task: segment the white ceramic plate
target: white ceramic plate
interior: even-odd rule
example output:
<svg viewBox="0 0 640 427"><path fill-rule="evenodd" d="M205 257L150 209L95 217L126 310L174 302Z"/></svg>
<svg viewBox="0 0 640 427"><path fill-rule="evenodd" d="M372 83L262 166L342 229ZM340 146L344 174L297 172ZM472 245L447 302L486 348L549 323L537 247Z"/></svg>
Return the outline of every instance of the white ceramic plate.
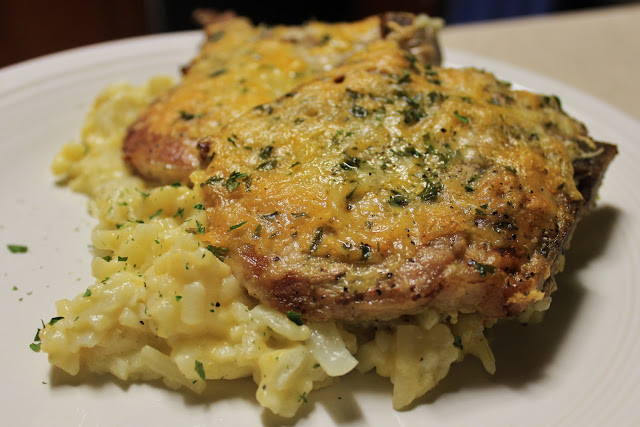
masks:
<svg viewBox="0 0 640 427"><path fill-rule="evenodd" d="M0 180L2 187L0 218L0 340L2 347L0 354L0 411L5 423L13 425L113 425L280 424L284 422L260 407L254 399L255 386L250 380L210 383L204 396L166 390L155 383L122 384L110 376L76 379L51 369L44 354L32 352L28 346L42 320L55 316L54 301L82 293L91 282L89 236L94 220L88 217L85 198L55 184L48 165L62 144L78 135L82 120L96 94L109 83L125 79L138 85L154 74L174 74L195 52L201 37L198 33L180 33L119 41L75 50L38 59L0 70ZM493 336L498 372L492 377L484 373L478 361L470 357L461 364L454 365L450 376L407 411L397 412L391 408L391 387L388 380L372 375L349 375L339 385L313 393L296 420L301 425L359 424L382 425L565 425L640 424L640 377L640 301L637 290L640 234L640 201L636 190L640 180L640 152L637 145L640 123L606 105L571 88L535 74L461 52L447 51L449 63L484 68L536 91L560 95L568 112L586 123L596 139L618 143L621 154L612 165L600 193L599 207L579 225L564 273L558 277L559 288L544 323L532 327L510 324L496 327ZM26 244L30 250L24 254L10 254L7 244Z"/></svg>

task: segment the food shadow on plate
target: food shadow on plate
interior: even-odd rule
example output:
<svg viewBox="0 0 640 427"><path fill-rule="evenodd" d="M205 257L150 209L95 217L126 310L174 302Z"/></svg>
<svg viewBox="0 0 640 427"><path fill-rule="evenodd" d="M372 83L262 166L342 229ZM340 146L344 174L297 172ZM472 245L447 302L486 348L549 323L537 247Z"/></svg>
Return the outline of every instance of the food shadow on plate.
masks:
<svg viewBox="0 0 640 427"><path fill-rule="evenodd" d="M416 400L407 410L422 404L430 404L445 395L475 388L484 388L507 387L515 389L521 389L545 378L547 368L552 364L575 320L588 291L579 281L579 272L606 251L613 230L620 216L620 209L610 206L602 206L592 210L578 225L566 257L565 270L556 276L558 290L553 293L551 306L540 323L527 325L514 321L502 321L487 331L487 335L496 360L496 372L493 376L485 372L479 360L472 356L467 356L463 362L452 365L450 373L436 387L421 398Z"/></svg>
<svg viewBox="0 0 640 427"><path fill-rule="evenodd" d="M580 310L587 291L579 280L579 272L606 251L611 235L620 215L620 210L611 206L602 206L595 209L579 223L568 252L564 272L557 275L558 289L553 295L553 301L542 322L538 324L524 325L514 321L500 322L487 332L496 360L497 370L493 376L486 373L477 359L471 356L452 366L449 374L433 389L405 409L410 410L417 406L433 403L443 396L475 388L507 387L519 389L544 378L546 369L553 361ZM279 417L266 409L262 409L262 425L293 425L309 417L316 409L316 405L322 405L336 424L345 424L362 420L363 413L355 396L362 394L388 395L388 403L390 410L392 387L389 380L371 373L364 375L353 372L340 379L339 384L312 392L293 419ZM256 385L248 378L229 381L209 381L202 396L178 389L186 405L208 406L223 400L240 399L256 405L255 398ZM134 384L146 384L155 388L167 390L160 380L148 382L141 381L125 382L110 375L97 375L82 371L76 376L71 376L52 366L50 377L51 387L78 386L90 386L97 389L113 383L125 391Z"/></svg>

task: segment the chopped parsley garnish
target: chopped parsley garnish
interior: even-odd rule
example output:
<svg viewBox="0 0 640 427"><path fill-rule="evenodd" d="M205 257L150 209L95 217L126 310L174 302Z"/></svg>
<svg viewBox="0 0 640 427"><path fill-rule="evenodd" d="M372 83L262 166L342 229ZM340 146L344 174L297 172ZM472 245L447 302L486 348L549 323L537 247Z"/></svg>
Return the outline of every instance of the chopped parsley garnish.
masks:
<svg viewBox="0 0 640 427"><path fill-rule="evenodd" d="M515 167L511 166L506 166L505 169L514 174L517 174L517 171Z"/></svg>
<svg viewBox="0 0 640 427"><path fill-rule="evenodd" d="M30 349L34 351L35 352L39 352L41 348L41 343L39 342L37 343L32 343L29 345Z"/></svg>
<svg viewBox="0 0 640 427"><path fill-rule="evenodd" d="M278 164L277 160L273 159L271 159L262 163L255 168L258 170L272 170L276 168Z"/></svg>
<svg viewBox="0 0 640 427"><path fill-rule="evenodd" d="M203 204L202 203L198 203L194 205L193 208L199 210L205 210L205 208Z"/></svg>
<svg viewBox="0 0 640 427"><path fill-rule="evenodd" d="M455 336L454 339L454 343L453 343L455 347L459 347L457 348L463 349L461 337L459 336Z"/></svg>
<svg viewBox="0 0 640 427"><path fill-rule="evenodd" d="M487 264L480 263L474 260L469 260L468 265L472 266L472 264L484 279L488 273L491 274L495 274L496 270L496 267L491 265Z"/></svg>
<svg viewBox="0 0 640 427"><path fill-rule="evenodd" d="M475 191L475 189L472 184L478 179L478 176L474 174L467 180L467 184L465 185L465 189L467 192L471 192Z"/></svg>
<svg viewBox="0 0 640 427"><path fill-rule="evenodd" d="M287 311L286 315L288 319L297 325L300 326L304 324L303 319L302 321L301 316L299 313L292 311Z"/></svg>
<svg viewBox="0 0 640 427"><path fill-rule="evenodd" d="M199 360L195 360L195 364L194 369L195 371L198 375L203 381L207 379L206 378L203 364Z"/></svg>
<svg viewBox="0 0 640 427"><path fill-rule="evenodd" d="M262 159L266 159L270 158L272 154L274 149L274 145L269 145L260 149L258 156Z"/></svg>
<svg viewBox="0 0 640 427"><path fill-rule="evenodd" d="M90 297L92 294L91 290L87 288L84 294L83 293L83 297Z"/></svg>
<svg viewBox="0 0 640 427"><path fill-rule="evenodd" d="M225 247L216 246L212 245L209 245L205 248L208 250L217 258L221 261L224 261L229 252L229 248Z"/></svg>
<svg viewBox="0 0 640 427"><path fill-rule="evenodd" d="M55 317L51 318L48 324L51 325L52 325L65 318L63 317Z"/></svg>
<svg viewBox="0 0 640 427"><path fill-rule="evenodd" d="M431 202L436 200L443 186L439 183L435 183L425 177L425 188L417 195L421 200L425 202Z"/></svg>
<svg viewBox="0 0 640 427"><path fill-rule="evenodd" d="M181 182L175 182L171 184L170 185L170 186L175 188L183 186Z"/></svg>
<svg viewBox="0 0 640 427"><path fill-rule="evenodd" d="M419 122L423 118L427 116L427 115L423 108L419 106L414 106L410 105L407 109L401 111L404 117L404 123L411 126Z"/></svg>
<svg viewBox="0 0 640 427"><path fill-rule="evenodd" d="M409 63L411 68L415 70L417 70L416 64L417 60L417 58L416 56L412 54L407 52L406 54L405 52L405 58Z"/></svg>
<svg viewBox="0 0 640 427"><path fill-rule="evenodd" d="M208 38L209 41L216 42L220 40L224 35L224 31L218 31L216 32L211 34Z"/></svg>
<svg viewBox="0 0 640 427"><path fill-rule="evenodd" d="M158 209L156 212L149 217L150 220L161 214L163 210L162 209Z"/></svg>
<svg viewBox="0 0 640 427"><path fill-rule="evenodd" d="M226 69L222 68L220 69L218 69L212 72L209 76L210 77L214 78L226 73L227 71Z"/></svg>
<svg viewBox="0 0 640 427"><path fill-rule="evenodd" d="M279 211L274 211L274 212L267 214L265 214L261 216L263 219L272 220L276 218L279 214Z"/></svg>
<svg viewBox="0 0 640 427"><path fill-rule="evenodd" d="M403 99L407 104L408 108L399 112L404 116L404 121L407 125L411 126L419 122L423 118L427 116L425 112L420 103L420 101L422 98L422 94L418 94L412 98L404 91L397 91L395 95Z"/></svg>
<svg viewBox="0 0 640 427"><path fill-rule="evenodd" d="M439 92L432 91L427 94L430 101L430 104L433 105L438 102L442 102L443 101L448 97L443 94Z"/></svg>
<svg viewBox="0 0 640 427"><path fill-rule="evenodd" d="M246 224L249 221L243 221L243 222L230 226L229 230L227 231L231 231L236 229Z"/></svg>
<svg viewBox="0 0 640 427"><path fill-rule="evenodd" d="M360 243L360 247L362 258L361 256L362 261L366 261L371 257L372 251L370 245L364 243Z"/></svg>
<svg viewBox="0 0 640 427"><path fill-rule="evenodd" d="M462 122L466 124L467 124L470 122L469 118L458 113L457 109L455 112L454 110L454 115Z"/></svg>
<svg viewBox="0 0 640 427"><path fill-rule="evenodd" d="M213 177L208 178L205 182L201 184L201 187L205 185L213 185L218 183L219 182L224 181L224 178L220 177L213 176Z"/></svg>
<svg viewBox="0 0 640 427"><path fill-rule="evenodd" d="M28 251L28 247L24 245L8 244L7 246L8 250L12 253L25 253Z"/></svg>
<svg viewBox="0 0 640 427"><path fill-rule="evenodd" d="M348 157L341 163L339 165L343 170L348 171L354 170L360 167L361 162L359 158L355 157Z"/></svg>
<svg viewBox="0 0 640 427"><path fill-rule="evenodd" d="M146 198L150 196L150 193L145 192L141 190L136 189L137 192L143 196L143 198Z"/></svg>
<svg viewBox="0 0 640 427"><path fill-rule="evenodd" d="M438 75L437 71L433 70L432 67L434 67L430 64L427 64L425 68L425 75L428 76L436 76Z"/></svg>
<svg viewBox="0 0 640 427"><path fill-rule="evenodd" d="M543 236L542 240L542 244L540 250L540 252L543 256L548 257L551 252L558 246L558 243L557 239L551 239L545 236Z"/></svg>
<svg viewBox="0 0 640 427"><path fill-rule="evenodd" d="M485 216L488 214L485 211L479 208L476 208L475 210L475 214L479 216Z"/></svg>
<svg viewBox="0 0 640 427"><path fill-rule="evenodd" d="M355 192L358 186L356 185L346 196L346 200L350 200L352 199Z"/></svg>
<svg viewBox="0 0 640 427"><path fill-rule="evenodd" d="M268 104L263 104L255 107L254 106L254 110L256 110L266 112L270 115L273 113L273 108Z"/></svg>
<svg viewBox="0 0 640 427"><path fill-rule="evenodd" d="M205 233L205 229L204 225L203 225L197 220L196 219L196 223L197 233L199 234L203 234Z"/></svg>
<svg viewBox="0 0 640 427"><path fill-rule="evenodd" d="M342 130L338 130L332 135L331 140L333 144L340 142L341 138L344 134L344 131Z"/></svg>
<svg viewBox="0 0 640 427"><path fill-rule="evenodd" d="M239 180L241 180L245 179L249 176L245 173L235 171L230 174L230 175L227 179L225 185L227 189L229 192L233 192L239 185L240 184Z"/></svg>
<svg viewBox="0 0 640 427"><path fill-rule="evenodd" d="M308 401L307 402L306 392L303 392L298 398L298 402L302 402L307 403Z"/></svg>
<svg viewBox="0 0 640 427"><path fill-rule="evenodd" d="M403 75L398 78L397 84L401 84L411 82L411 77L410 73L406 70L403 70Z"/></svg>
<svg viewBox="0 0 640 427"><path fill-rule="evenodd" d="M363 94L354 90L350 89L351 88L346 88L346 92L348 96L351 100L356 100L362 98Z"/></svg>
<svg viewBox="0 0 640 427"><path fill-rule="evenodd" d="M176 302L180 301L182 298L182 296L180 295L176 295L175 298Z"/></svg>
<svg viewBox="0 0 640 427"><path fill-rule="evenodd" d="M181 217L185 216L184 215L184 208L180 207L180 209L179 207L174 215L174 217L180 216Z"/></svg>
<svg viewBox="0 0 640 427"><path fill-rule="evenodd" d="M198 118L202 117L202 114L195 114L187 112L183 110L179 110L179 114L181 119L187 121L194 119L194 118Z"/></svg>
<svg viewBox="0 0 640 427"><path fill-rule="evenodd" d="M412 145L408 145L404 147L402 151L397 154L399 154L403 156L410 157L422 158L423 156L424 155L413 146Z"/></svg>
<svg viewBox="0 0 640 427"><path fill-rule="evenodd" d="M233 138L229 137L227 139L228 143L229 142L235 147L237 147L237 143L236 142Z"/></svg>
<svg viewBox="0 0 640 427"><path fill-rule="evenodd" d="M318 227L316 230L310 246L310 252L313 253L316 251L323 238L324 234L324 232L323 227Z"/></svg>
<svg viewBox="0 0 640 427"><path fill-rule="evenodd" d="M363 107L358 105L353 105L351 109L351 113L356 117L361 118L366 118L367 114L368 114L367 110Z"/></svg>
<svg viewBox="0 0 640 427"><path fill-rule="evenodd" d="M393 192L395 193L391 195L389 199L389 204L396 207L403 207L409 204L409 200L408 200L407 196L401 194L397 192Z"/></svg>
<svg viewBox="0 0 640 427"><path fill-rule="evenodd" d="M305 120L305 119L301 117L296 117L298 118L294 119L294 124L300 124L304 122Z"/></svg>
<svg viewBox="0 0 640 427"><path fill-rule="evenodd" d="M556 102L559 109L563 108L562 107L562 103L559 97L555 95L552 95L552 97L555 101Z"/></svg>

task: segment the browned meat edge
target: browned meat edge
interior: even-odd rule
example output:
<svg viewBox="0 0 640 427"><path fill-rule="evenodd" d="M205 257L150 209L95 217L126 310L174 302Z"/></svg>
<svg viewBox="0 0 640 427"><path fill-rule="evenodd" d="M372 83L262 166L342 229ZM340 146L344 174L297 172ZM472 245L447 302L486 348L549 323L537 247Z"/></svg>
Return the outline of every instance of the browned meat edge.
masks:
<svg viewBox="0 0 640 427"><path fill-rule="evenodd" d="M293 272L270 284L268 288L261 291L270 304L282 312L294 311L311 320L325 320L333 318L349 319L354 321L378 319L382 320L395 317L404 309L404 314L412 314L425 308L440 294L454 293L460 284L447 282L442 275L446 266L464 257L468 243L463 236L458 235L429 242L418 251L414 262L407 263L404 267L424 276L426 286L406 289L400 286L385 291L385 303L381 304L377 288L357 293L322 293L322 283L315 283ZM548 294L556 290L553 272L568 244L579 220L593 206L606 169L618 152L615 145L597 142L600 152L596 157L574 160L574 180L584 199L573 205L574 222L554 237L556 243L550 247L546 257L552 261L552 274L546 281L537 285L538 289ZM517 316L528 307L526 302L505 303L517 288L501 289L495 288L477 289L483 295L478 306L478 295L472 287L467 287L467 296L455 298L458 307L433 307L447 311L459 309L467 311L473 307L479 312L487 316L500 318ZM252 247L240 248L240 256L253 265L254 271L245 272L249 275L259 276L269 260L254 253ZM354 307L363 304L368 306L366 315ZM411 304L407 312L407 299L417 303ZM502 300L502 309L494 304Z"/></svg>
<svg viewBox="0 0 640 427"><path fill-rule="evenodd" d="M150 130L145 118L147 114L145 112L129 129L123 143L123 157L125 161L135 173L155 184L168 184L180 181L188 184L190 172L207 167L207 156L202 154L208 147L197 147L199 142L205 141L208 135L201 135L201 138L195 139L174 135L156 133ZM418 31L396 32L397 25L403 27L413 24L415 15L404 12L387 12L380 15L380 38L394 37L400 47L415 56L420 61L436 65L441 63L441 55L434 29L427 27ZM233 11L220 12L203 9L194 12L194 18L204 26L232 19L235 15ZM182 67L183 74L187 72L192 63ZM163 102L161 98L154 102Z"/></svg>

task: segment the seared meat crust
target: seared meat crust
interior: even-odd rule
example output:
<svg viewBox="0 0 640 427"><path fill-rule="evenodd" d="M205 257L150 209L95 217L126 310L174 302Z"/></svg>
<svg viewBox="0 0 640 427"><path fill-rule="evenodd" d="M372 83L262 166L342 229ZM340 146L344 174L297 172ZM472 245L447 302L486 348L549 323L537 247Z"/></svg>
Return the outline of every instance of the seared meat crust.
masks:
<svg viewBox="0 0 640 427"><path fill-rule="evenodd" d="M207 166L211 154L209 149L210 137L216 134L222 126L252 107L272 100L288 92L301 83L309 81L331 68L341 64L354 53L363 50L371 43L384 37L396 43L425 63L439 64L440 55L435 36L440 21L405 13L389 13L352 23L329 24L316 22L297 27L273 27L253 26L247 19L235 17L230 13L214 15L202 12L197 15L206 23L207 38L198 56L184 70L183 80L180 85L158 100L131 126L123 144L124 159L137 173L149 180L166 184L178 181L187 182L191 171Z"/></svg>
<svg viewBox="0 0 640 427"><path fill-rule="evenodd" d="M215 154L206 172L196 174L205 198L209 220L205 239L214 253L225 254L235 274L255 297L284 312L292 310L312 320L343 319L354 321L393 318L432 307L444 312L478 312L490 318L514 317L555 289L553 278L557 262L581 213L591 203L605 169L616 153L615 146L591 140L584 126L564 113L556 97L511 90L508 84L483 71L425 66L390 41L378 41L342 65L280 99L240 115L211 139L211 151Z"/></svg>

